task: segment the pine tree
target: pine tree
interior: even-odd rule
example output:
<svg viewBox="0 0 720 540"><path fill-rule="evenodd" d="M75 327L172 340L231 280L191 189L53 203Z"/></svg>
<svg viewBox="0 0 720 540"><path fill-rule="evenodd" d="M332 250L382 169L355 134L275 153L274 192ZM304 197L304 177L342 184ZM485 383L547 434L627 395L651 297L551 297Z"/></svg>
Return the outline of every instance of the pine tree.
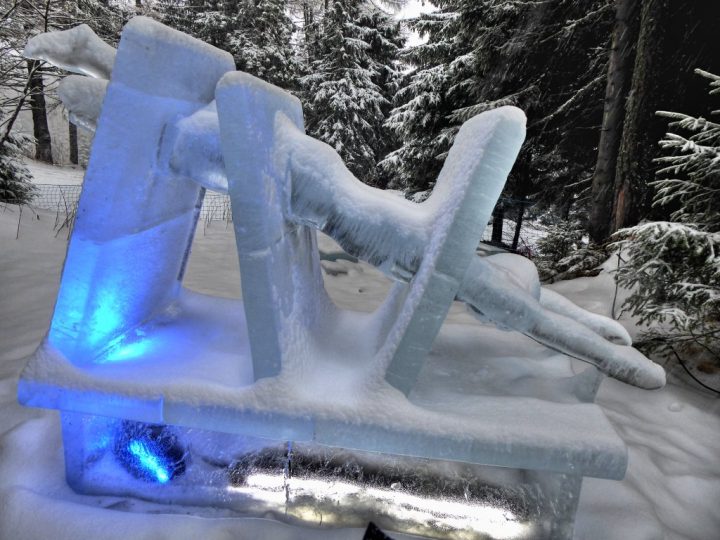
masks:
<svg viewBox="0 0 720 540"><path fill-rule="evenodd" d="M236 29L231 33L229 42L230 50L234 55L238 69L250 73L282 88L289 89L297 89L300 68L298 58L291 45L293 34L295 30L293 23L286 13L286 0L260 0L246 4L242 16L244 20L239 20Z"/></svg>
<svg viewBox="0 0 720 540"><path fill-rule="evenodd" d="M395 99L395 105L386 122L386 127L394 133L400 143L399 148L385 156L379 165L382 174L389 179L388 186L412 192L422 191L432 187L442 165L442 158L449 148L450 142L444 133L450 124L448 117L454 107L448 97L449 79L449 64L456 55L459 41L453 41L456 32L455 13L449 5L434 13L424 14L408 22L409 27L428 40L424 43L401 52L401 59L415 68L403 78Z"/></svg>
<svg viewBox="0 0 720 540"><path fill-rule="evenodd" d="M415 68L398 94L397 104L388 123L402 139L402 146L383 161L382 166L397 178L396 185L411 191L423 190L431 186L460 125L469 118L486 110L509 104L523 108L528 116L528 135L522 152L508 182L505 196L522 201L529 197L542 195L550 201L574 199L563 184L574 182L593 165L594 128L600 123L602 87L605 73L605 58L601 53L605 42L604 33L611 23L609 0L558 0L554 2L510 2L499 0L432 0L439 10L411 22L410 26L428 37L428 42L404 52L403 58Z"/></svg>
<svg viewBox="0 0 720 540"><path fill-rule="evenodd" d="M238 69L249 73L285 89L296 89L298 85L299 61L291 43L295 27L287 13L286 0L170 0L164 7L163 22L232 54Z"/></svg>
<svg viewBox="0 0 720 540"><path fill-rule="evenodd" d="M22 161L22 143L27 142L11 134L6 141L0 147L0 202L16 204L22 204L30 201L35 190L35 186L30 182L32 177Z"/></svg>
<svg viewBox="0 0 720 540"><path fill-rule="evenodd" d="M379 84L383 75L378 68L379 64L370 54L373 45L365 40L370 35L382 40L381 32L359 24L366 21L361 0L336 0L324 18L322 33L319 39L319 57L312 62L311 73L302 78L306 121L309 134L327 143L338 152L351 172L364 181L371 184L377 184L376 164L383 144L382 127L388 103Z"/></svg>
<svg viewBox="0 0 720 540"><path fill-rule="evenodd" d="M679 342L700 345L705 351L713 351L716 359L720 359L720 218L717 211L720 206L720 124L704 118L677 113L660 112L660 115L671 119L670 127L674 130L659 142L666 155L657 160L663 167L657 172L662 178L652 183L657 189L653 205L674 208L670 221L647 223L619 231L616 237L621 239L617 244L628 259L617 275L620 284L633 290L625 305L641 322L667 324L660 330L651 328L646 335L651 344L660 346ZM720 94L720 77L697 69L698 74L711 80L711 94Z"/></svg>

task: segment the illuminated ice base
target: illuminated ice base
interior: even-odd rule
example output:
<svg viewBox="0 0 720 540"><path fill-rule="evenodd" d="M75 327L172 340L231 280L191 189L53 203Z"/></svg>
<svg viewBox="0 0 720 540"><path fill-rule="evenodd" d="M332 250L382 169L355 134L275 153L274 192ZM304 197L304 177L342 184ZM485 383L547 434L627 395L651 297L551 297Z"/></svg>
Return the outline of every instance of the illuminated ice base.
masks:
<svg viewBox="0 0 720 540"><path fill-rule="evenodd" d="M486 466L341 449L316 444L279 441L195 429L147 424L68 412L61 413L68 483L78 492L136 497L162 503L224 508L245 516L268 517L294 524L319 527L366 527L371 520L385 530L438 538L475 539L572 538L573 521L582 479L579 475Z"/></svg>
<svg viewBox="0 0 720 540"><path fill-rule="evenodd" d="M79 492L135 496L162 502L225 508L246 515L274 517L311 526L365 527L372 520L385 529L439 537L468 538L570 538L582 477L622 479L627 463L627 449L593 399L601 377L594 368L583 369L568 358L539 347L528 360L528 342L508 342L506 333L491 327L444 324L414 389L408 397L386 384L359 386L357 369L326 371L331 359L320 347L312 354L319 368L253 381L242 302L183 292L170 308L104 352L96 363L76 365L46 340L31 358L18 383L20 403L62 411L68 482ZM357 329L367 315L346 313L338 322ZM363 344L350 341L348 346L360 351Z"/></svg>

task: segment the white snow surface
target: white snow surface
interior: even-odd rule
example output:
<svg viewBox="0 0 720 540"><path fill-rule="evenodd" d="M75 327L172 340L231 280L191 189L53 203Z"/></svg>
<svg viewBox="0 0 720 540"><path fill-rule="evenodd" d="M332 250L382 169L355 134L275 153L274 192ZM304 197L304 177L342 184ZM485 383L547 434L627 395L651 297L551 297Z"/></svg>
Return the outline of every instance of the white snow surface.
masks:
<svg viewBox="0 0 720 540"><path fill-rule="evenodd" d="M0 207L0 278L4 286L0 298L0 539L193 538L361 539L362 529L322 530L298 528L260 519L239 519L206 509L170 507L119 497L93 497L74 494L65 484L58 412L20 407L16 402L17 379L27 356L34 351L48 328L66 245L66 235L52 232L56 217L51 213L35 215L26 210L21 218L16 207ZM720 520L720 399L686 381L681 371L668 364L669 384L662 391L643 391L607 378L603 383L597 400L629 449L629 469L623 482L585 478L577 516L576 539L717 539ZM233 228L220 224L197 231L185 285L201 292L237 297L240 293ZM342 306L369 312L380 304L391 284L382 274L367 265L336 257L341 251L327 238L319 239L326 286L333 300ZM587 309L608 316L614 291L612 277L604 272L597 277L557 283L552 288ZM487 328L507 346L496 355L506 355L509 367L533 357L540 367L548 356L547 350L517 333L503 333ZM450 362L461 362L473 353L461 339L444 350ZM450 322L480 326L457 305L448 317ZM621 321L632 336L638 331L630 320Z"/></svg>

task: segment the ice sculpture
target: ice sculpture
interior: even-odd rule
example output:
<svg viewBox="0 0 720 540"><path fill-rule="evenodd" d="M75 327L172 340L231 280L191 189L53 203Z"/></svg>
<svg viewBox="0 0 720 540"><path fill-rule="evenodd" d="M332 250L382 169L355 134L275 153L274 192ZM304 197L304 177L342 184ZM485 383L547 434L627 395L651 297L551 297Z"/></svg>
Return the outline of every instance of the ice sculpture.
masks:
<svg viewBox="0 0 720 540"><path fill-rule="evenodd" d="M626 464L625 448L592 400L600 380L594 368L531 386L526 396L490 396L471 388L444 391L422 374L442 360L431 349L453 300L464 301L478 318L524 333L548 346L591 363L609 375L644 388L662 387L665 372L631 347L628 335L616 322L588 313L540 286L532 263L510 256L478 257L474 251L523 141L524 113L508 106L474 117L461 128L430 198L421 205L393 198L354 179L332 148L305 135L300 101L283 91L235 69L228 54L140 16L126 26L116 55L86 27L38 36L28 44L25 54L85 75L66 77L58 91L75 121L96 133L50 331L23 373L18 389L21 402L62 410L68 481L79 491L124 493L159 500L224 506L241 512L327 526L357 525L372 518L390 529L431 535L476 538L569 538L582 475L621 478ZM205 188L230 193L244 302L205 297L182 289L181 282ZM377 266L398 283L375 314L338 310L325 293L316 244L316 228L331 236L348 252Z"/></svg>

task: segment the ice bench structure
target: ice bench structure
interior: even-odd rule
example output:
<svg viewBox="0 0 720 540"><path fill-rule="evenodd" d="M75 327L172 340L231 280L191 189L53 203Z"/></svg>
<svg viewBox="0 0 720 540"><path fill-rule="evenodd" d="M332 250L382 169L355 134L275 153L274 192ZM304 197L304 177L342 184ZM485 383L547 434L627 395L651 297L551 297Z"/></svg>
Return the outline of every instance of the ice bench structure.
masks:
<svg viewBox="0 0 720 540"><path fill-rule="evenodd" d="M542 337L560 331L527 321L508 264L487 265L474 251L524 137L524 116L510 107L478 116L462 127L431 198L422 206L386 196L354 180L331 149L304 135L301 105L293 96L235 69L230 55L140 16L126 26L116 55L85 28L37 37L26 53L101 79L67 77L60 93L77 121L97 128L50 330L21 375L18 392L22 404L61 410L67 481L77 492L134 496L161 502L226 508L243 515L266 516L307 526L364 527L372 520L384 529L441 538L570 538L583 476L622 479L627 463L626 448L593 400L602 375L592 366L576 375L567 356L550 356L551 377L530 366L524 392L487 391L491 384L470 384L462 366L447 363L444 352L462 341L477 350L476 371L497 372L497 388L510 388L503 366L482 351L500 342L495 329L441 324L455 298L468 301L479 315ZM229 190L242 280L243 301L209 297L183 289L181 285L205 187ZM383 305L371 315L341 310L326 295L320 270L315 229L326 231L346 249L379 267L398 281ZM629 366L598 363L605 371L649 388L663 384L659 372L632 353ZM572 308L595 332L580 335L602 351L608 342L597 334L614 328ZM558 349L583 350L569 338L556 340ZM627 354L628 346L610 344L608 356ZM563 302L550 296L545 306ZM537 298L540 289L521 294Z"/></svg>

